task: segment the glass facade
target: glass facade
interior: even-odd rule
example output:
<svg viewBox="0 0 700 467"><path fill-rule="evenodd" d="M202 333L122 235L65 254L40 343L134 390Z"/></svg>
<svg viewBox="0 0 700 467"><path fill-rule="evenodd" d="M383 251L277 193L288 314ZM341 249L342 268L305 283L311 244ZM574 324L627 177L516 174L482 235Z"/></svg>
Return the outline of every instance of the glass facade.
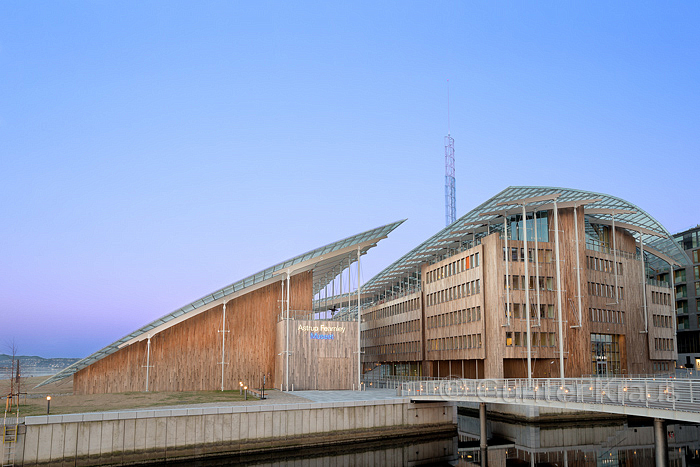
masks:
<svg viewBox="0 0 700 467"><path fill-rule="evenodd" d="M682 235L675 236L674 238L684 250L690 250L694 248L698 248L700 245L700 230L692 232L687 232Z"/></svg>
<svg viewBox="0 0 700 467"><path fill-rule="evenodd" d="M675 270L674 279L675 283L684 282L686 281L686 273L685 269Z"/></svg>
<svg viewBox="0 0 700 467"><path fill-rule="evenodd" d="M591 334L591 375L604 376L621 373L620 357L619 340L620 336L611 334Z"/></svg>
<svg viewBox="0 0 700 467"><path fill-rule="evenodd" d="M542 242L549 242L549 218L548 211L536 212L537 230L537 241ZM515 215L510 216L509 231L509 236L510 240L518 240L522 241L524 238L524 228L522 219L522 215ZM528 241L535 241L535 225L532 219L528 213L527 226Z"/></svg>

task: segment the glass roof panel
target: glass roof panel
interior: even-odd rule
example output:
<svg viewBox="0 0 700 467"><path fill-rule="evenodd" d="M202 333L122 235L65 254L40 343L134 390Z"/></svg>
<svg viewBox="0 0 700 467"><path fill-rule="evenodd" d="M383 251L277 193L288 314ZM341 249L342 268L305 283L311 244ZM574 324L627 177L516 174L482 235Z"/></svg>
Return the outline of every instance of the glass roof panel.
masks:
<svg viewBox="0 0 700 467"><path fill-rule="evenodd" d="M40 384L39 386L68 377L91 363L119 350L120 345L126 343L150 330L175 318L192 311L217 299L231 294L273 277L293 265L316 258L335 250L337 246L342 244L344 248L363 243L368 240L375 240L374 244L383 238L405 221L404 219L354 235L315 249L279 263L236 282L180 308L146 325L102 349L66 368ZM337 262L340 264L346 259L338 257ZM368 247L363 249L363 253L367 251ZM319 290L314 290L314 295Z"/></svg>
<svg viewBox="0 0 700 467"><path fill-rule="evenodd" d="M492 231L502 230L502 223L497 216L485 216L480 214L487 212L502 211L508 206L499 206L500 203L533 197L558 194L557 202L597 199L601 201L586 204L586 208L622 209L636 212L629 214L616 214L616 221L658 232L661 237L642 234L644 243L661 252L680 264L687 264L688 258L672 238L669 232L655 219L637 206L619 198L605 194L581 190L557 187L513 186L505 189L423 242L373 277L364 286L366 287L399 280L406 273L402 268L424 254L422 262L426 262L428 257L437 255L440 250L430 249L439 244L441 240L459 235L454 232L475 228L469 223L490 224ZM486 233L476 233L477 239Z"/></svg>

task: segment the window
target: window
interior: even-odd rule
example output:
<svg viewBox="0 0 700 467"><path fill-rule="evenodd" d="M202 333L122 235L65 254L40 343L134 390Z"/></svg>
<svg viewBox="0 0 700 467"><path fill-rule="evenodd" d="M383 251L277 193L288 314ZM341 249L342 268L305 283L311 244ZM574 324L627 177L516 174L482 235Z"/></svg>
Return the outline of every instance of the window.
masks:
<svg viewBox="0 0 700 467"><path fill-rule="evenodd" d="M686 285L679 285L677 286L676 287L676 298L683 298L687 297L687 289ZM685 273L684 269L683 272Z"/></svg>
<svg viewBox="0 0 700 467"><path fill-rule="evenodd" d="M693 263L700 263L700 249L696 250L695 249L692 253L693 259Z"/></svg>
<svg viewBox="0 0 700 467"><path fill-rule="evenodd" d="M674 281L677 283L686 281L686 273L685 269L679 269L681 270L676 270L674 276Z"/></svg>
<svg viewBox="0 0 700 467"><path fill-rule="evenodd" d="M513 345L512 332L506 332L506 346L511 346Z"/></svg>

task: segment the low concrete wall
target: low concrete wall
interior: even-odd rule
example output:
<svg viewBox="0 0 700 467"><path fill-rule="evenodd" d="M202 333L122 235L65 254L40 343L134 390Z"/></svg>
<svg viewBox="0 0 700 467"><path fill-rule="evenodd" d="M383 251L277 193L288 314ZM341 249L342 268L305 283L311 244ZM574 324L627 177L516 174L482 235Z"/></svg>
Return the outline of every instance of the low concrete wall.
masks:
<svg viewBox="0 0 700 467"><path fill-rule="evenodd" d="M26 466L43 465L114 465L202 457L232 453L264 451L376 439L391 436L456 430L457 417L455 405L442 402L413 404L407 399L355 402L276 405L258 405L97 413L28 417L18 439L16 465Z"/></svg>

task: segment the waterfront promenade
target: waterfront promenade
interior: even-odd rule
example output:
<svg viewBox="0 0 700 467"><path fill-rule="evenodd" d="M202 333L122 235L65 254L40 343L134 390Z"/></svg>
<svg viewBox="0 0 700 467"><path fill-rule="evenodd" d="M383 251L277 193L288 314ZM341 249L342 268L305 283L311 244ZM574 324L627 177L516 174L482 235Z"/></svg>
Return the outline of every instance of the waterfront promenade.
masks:
<svg viewBox="0 0 700 467"><path fill-rule="evenodd" d="M214 456L308 448L423 434L456 432L457 421L456 406L449 402L412 403L409 398L398 396L395 390L370 390L361 392L345 391L299 391L295 393L272 392L270 399L138 409L117 411L25 417L19 428L14 461L16 466L55 465L114 465L204 458Z"/></svg>

